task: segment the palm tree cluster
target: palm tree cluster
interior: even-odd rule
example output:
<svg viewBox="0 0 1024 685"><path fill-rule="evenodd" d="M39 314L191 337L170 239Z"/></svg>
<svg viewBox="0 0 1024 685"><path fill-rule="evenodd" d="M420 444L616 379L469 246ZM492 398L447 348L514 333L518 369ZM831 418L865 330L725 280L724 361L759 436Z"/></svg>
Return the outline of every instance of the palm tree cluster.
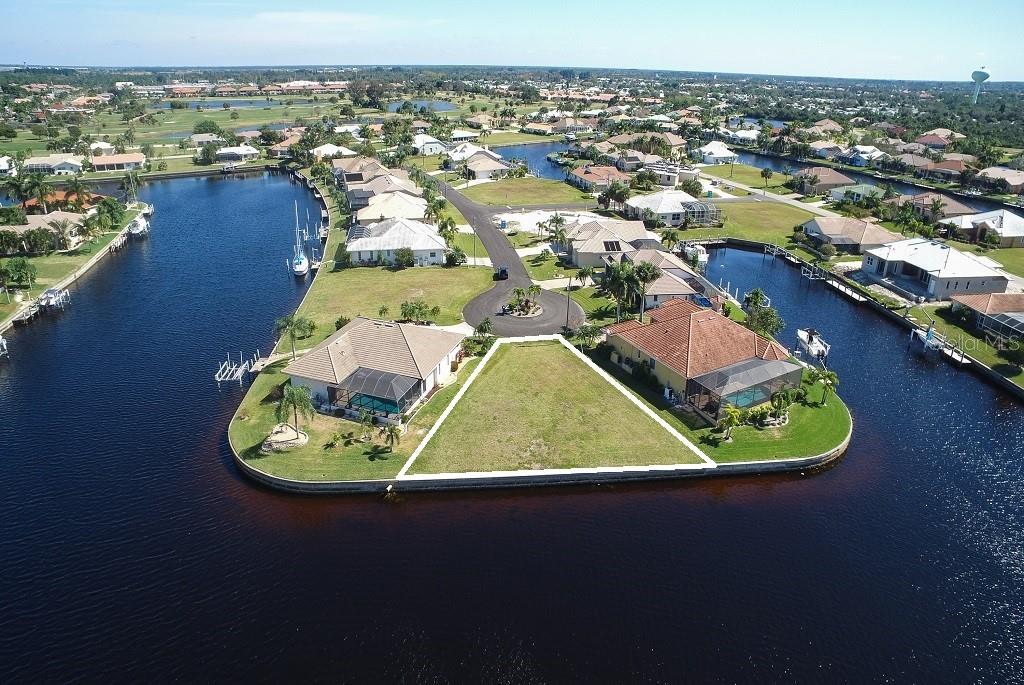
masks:
<svg viewBox="0 0 1024 685"><path fill-rule="evenodd" d="M422 298L410 301L405 301L400 306L400 312L403 319L418 324L435 320L440 315L441 311L440 306L429 306Z"/></svg>
<svg viewBox="0 0 1024 685"><path fill-rule="evenodd" d="M543 289L537 284L532 284L527 288L517 287L512 290L512 297L509 302L509 307L512 311L522 315L529 314L535 311L538 304L538 299Z"/></svg>
<svg viewBox="0 0 1024 685"><path fill-rule="evenodd" d="M617 205L620 210L620 212L631 195L631 190L628 184L617 181L615 181L604 191L598 197L598 204L603 207L608 207L612 205Z"/></svg>
<svg viewBox="0 0 1024 685"><path fill-rule="evenodd" d="M315 322L308 318L294 314L279 318L275 323L275 330L278 335L287 335L290 341L292 358L296 359L296 350L295 343L297 338L303 338L308 337L314 333L317 327Z"/></svg>
<svg viewBox="0 0 1024 685"><path fill-rule="evenodd" d="M602 286L606 293L616 301L616 321L620 321L622 306L637 306L640 311L639 321L643 322L646 294L649 287L660 278L662 274L661 269L649 262L619 262L608 268Z"/></svg>

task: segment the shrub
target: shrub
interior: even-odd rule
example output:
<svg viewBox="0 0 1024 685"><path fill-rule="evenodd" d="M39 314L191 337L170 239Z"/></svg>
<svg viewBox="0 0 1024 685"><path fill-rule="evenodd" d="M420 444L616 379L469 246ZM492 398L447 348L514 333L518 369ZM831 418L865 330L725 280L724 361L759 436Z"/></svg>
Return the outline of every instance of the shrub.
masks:
<svg viewBox="0 0 1024 685"><path fill-rule="evenodd" d="M349 323L351 319L343 315L336 318L335 324L336 330L339 330Z"/></svg>
<svg viewBox="0 0 1024 685"><path fill-rule="evenodd" d="M407 247L403 247L395 250L394 263L396 267L403 268L407 268L415 266L415 257L413 251Z"/></svg>
<svg viewBox="0 0 1024 685"><path fill-rule="evenodd" d="M837 250L833 244L829 243L825 243L820 247L819 252L828 259L836 255Z"/></svg>

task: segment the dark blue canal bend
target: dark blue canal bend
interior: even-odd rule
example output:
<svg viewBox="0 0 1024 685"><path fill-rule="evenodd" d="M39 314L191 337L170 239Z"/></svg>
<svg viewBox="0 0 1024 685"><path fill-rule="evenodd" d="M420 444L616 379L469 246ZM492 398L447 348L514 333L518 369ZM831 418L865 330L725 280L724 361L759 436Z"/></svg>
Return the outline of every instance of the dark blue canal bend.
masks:
<svg viewBox="0 0 1024 685"><path fill-rule="evenodd" d="M791 346L795 327L814 326L833 344L832 363L856 422L846 458L822 473L692 480L628 486L379 497L307 497L271 492L244 479L233 466L225 429L241 395L237 387L217 390L211 376L220 357L270 346L273 319L294 309L305 289L283 270L291 245L294 199L315 208L305 190L281 176L268 177L185 179L147 184L142 196L157 206L151 237L108 259L75 286L70 310L9 334L13 359L0 363L0 679L4 682L103 681L398 682L1009 682L1024 674L1024 413L1020 404L971 374L922 360L906 351L906 331L763 255L731 249L712 253L709 273L744 290L762 285L789 325L780 339Z"/></svg>

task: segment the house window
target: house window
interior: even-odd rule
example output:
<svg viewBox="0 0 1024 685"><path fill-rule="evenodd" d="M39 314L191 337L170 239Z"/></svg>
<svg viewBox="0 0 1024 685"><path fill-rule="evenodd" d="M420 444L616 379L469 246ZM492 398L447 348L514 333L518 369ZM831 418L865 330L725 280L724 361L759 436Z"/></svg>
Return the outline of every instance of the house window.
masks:
<svg viewBox="0 0 1024 685"><path fill-rule="evenodd" d="M654 358L650 358L648 362L649 366L649 368L652 372L655 368L656 364L656 362Z"/></svg>
<svg viewBox="0 0 1024 685"><path fill-rule="evenodd" d="M672 220L674 221L678 221L680 218L680 214L676 213L678 214L672 214Z"/></svg>
<svg viewBox="0 0 1024 685"><path fill-rule="evenodd" d="M432 258L436 257L436 252L431 252L430 255L431 259Z"/></svg>

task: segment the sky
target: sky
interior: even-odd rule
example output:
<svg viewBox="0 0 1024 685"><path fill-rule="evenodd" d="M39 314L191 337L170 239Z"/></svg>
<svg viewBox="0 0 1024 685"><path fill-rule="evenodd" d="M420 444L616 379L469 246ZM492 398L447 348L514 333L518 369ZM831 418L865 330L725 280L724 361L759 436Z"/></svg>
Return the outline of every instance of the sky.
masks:
<svg viewBox="0 0 1024 685"><path fill-rule="evenodd" d="M123 66L219 66L322 64L462 64L604 67L865 78L968 81L971 70L987 65L994 81L1024 81L1024 41L1020 37L1024 8L1021 0L862 0L839 3L796 0L786 2L651 0L605 2L601 0L512 0L497 2L304 0L5 0L0 27L0 64Z"/></svg>

